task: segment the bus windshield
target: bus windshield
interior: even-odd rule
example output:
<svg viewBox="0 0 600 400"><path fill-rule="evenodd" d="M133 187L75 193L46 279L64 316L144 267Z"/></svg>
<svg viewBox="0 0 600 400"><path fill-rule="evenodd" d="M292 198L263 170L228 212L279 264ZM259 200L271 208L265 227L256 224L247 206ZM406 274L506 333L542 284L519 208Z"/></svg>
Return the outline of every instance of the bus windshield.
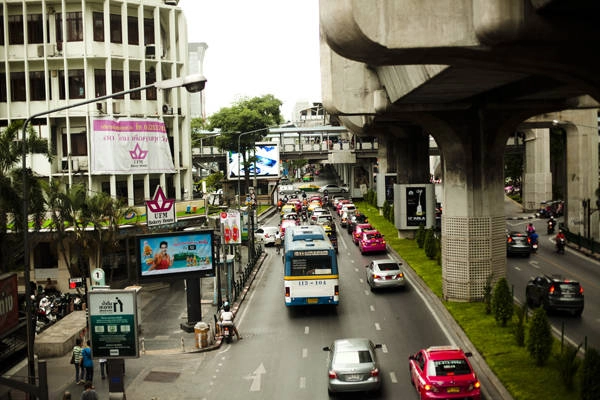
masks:
<svg viewBox="0 0 600 400"><path fill-rule="evenodd" d="M323 275L327 275L332 274L331 256L311 256L299 257L297 256L291 259L291 276Z"/></svg>

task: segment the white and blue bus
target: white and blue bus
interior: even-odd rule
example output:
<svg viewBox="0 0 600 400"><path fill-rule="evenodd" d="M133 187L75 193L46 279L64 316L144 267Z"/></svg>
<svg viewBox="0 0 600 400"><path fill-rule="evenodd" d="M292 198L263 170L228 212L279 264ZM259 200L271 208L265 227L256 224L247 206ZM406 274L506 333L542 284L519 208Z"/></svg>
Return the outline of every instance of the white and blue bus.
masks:
<svg viewBox="0 0 600 400"><path fill-rule="evenodd" d="M287 228L284 237L284 278L285 300L286 306L322 305L337 305L339 301L339 276L336 253L322 226L316 225L312 226L292 226Z"/></svg>

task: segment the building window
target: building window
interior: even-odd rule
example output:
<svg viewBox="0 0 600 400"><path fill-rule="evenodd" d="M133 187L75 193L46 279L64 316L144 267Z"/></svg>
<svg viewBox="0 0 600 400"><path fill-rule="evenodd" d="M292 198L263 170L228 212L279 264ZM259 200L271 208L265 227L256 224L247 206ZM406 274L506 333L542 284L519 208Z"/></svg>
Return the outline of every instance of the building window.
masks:
<svg viewBox="0 0 600 400"><path fill-rule="evenodd" d="M129 16L128 17L128 44L131 45L139 45L138 21L137 17Z"/></svg>
<svg viewBox="0 0 600 400"><path fill-rule="evenodd" d="M27 17L28 39L28 43L34 44L38 44L43 43L43 29L42 14L29 14Z"/></svg>
<svg viewBox="0 0 600 400"><path fill-rule="evenodd" d="M95 87L95 91L96 97L105 96L106 94L106 71L103 69L95 69L94 72Z"/></svg>
<svg viewBox="0 0 600 400"><path fill-rule="evenodd" d="M144 44L147 45L151 44L155 44L154 27L154 20L152 19L144 19Z"/></svg>
<svg viewBox="0 0 600 400"><path fill-rule="evenodd" d="M6 74L2 72L1 74L0 72L0 102L7 102L7 88L8 86L6 80Z"/></svg>
<svg viewBox="0 0 600 400"><path fill-rule="evenodd" d="M45 91L45 77L43 71L33 71L29 73L30 85L30 100L35 101L46 100Z"/></svg>
<svg viewBox="0 0 600 400"><path fill-rule="evenodd" d="M122 44L122 35L121 16L117 14L110 14L110 39L111 43Z"/></svg>
<svg viewBox="0 0 600 400"><path fill-rule="evenodd" d="M3 46L5 45L4 30L4 15L0 15L0 45Z"/></svg>
<svg viewBox="0 0 600 400"><path fill-rule="evenodd" d="M130 71L129 76L129 85L130 89L136 88L141 86L140 76L140 72L138 71ZM133 100L140 100L141 98L141 91L137 91L139 92L134 92L130 94L130 99Z"/></svg>
<svg viewBox="0 0 600 400"><path fill-rule="evenodd" d="M69 70L68 75L69 99L85 99L85 81L84 70ZM59 73L59 80L61 83L59 86L59 99L65 99L65 76L64 71L60 70Z"/></svg>
<svg viewBox="0 0 600 400"><path fill-rule="evenodd" d="M146 73L146 85L148 85L156 82L156 74L154 68L152 67L149 72ZM157 91L156 87L152 87L154 88L147 89L146 92L146 99L149 100L157 100Z"/></svg>
<svg viewBox="0 0 600 400"><path fill-rule="evenodd" d="M87 156L87 136L85 131L79 132L73 132L69 135L67 135L63 130L62 139L62 153L65 157L68 153L69 155L67 144L68 137L66 137L70 135L71 147L71 156ZM82 129L80 128L74 128L77 129Z"/></svg>
<svg viewBox="0 0 600 400"><path fill-rule="evenodd" d="M11 84L11 101L26 101L26 95L25 86L26 88L25 79L25 72L13 72L10 74Z"/></svg>
<svg viewBox="0 0 600 400"><path fill-rule="evenodd" d="M112 94L120 92L124 90L124 76L123 71L117 70L112 70ZM113 98L122 99L125 97L122 94L121 96L116 96Z"/></svg>
<svg viewBox="0 0 600 400"><path fill-rule="evenodd" d="M24 44L24 31L23 20L21 15L8 15L8 24L9 44Z"/></svg>
<svg viewBox="0 0 600 400"><path fill-rule="evenodd" d="M92 13L93 17L93 40L96 41L100 42L104 42L104 22L103 13L99 12L94 12Z"/></svg>
<svg viewBox="0 0 600 400"><path fill-rule="evenodd" d="M67 12L66 15L66 31L67 41L71 42L78 41L83 41L83 27L82 12ZM57 42L63 42L62 21L62 14L57 12L56 17L56 32Z"/></svg>

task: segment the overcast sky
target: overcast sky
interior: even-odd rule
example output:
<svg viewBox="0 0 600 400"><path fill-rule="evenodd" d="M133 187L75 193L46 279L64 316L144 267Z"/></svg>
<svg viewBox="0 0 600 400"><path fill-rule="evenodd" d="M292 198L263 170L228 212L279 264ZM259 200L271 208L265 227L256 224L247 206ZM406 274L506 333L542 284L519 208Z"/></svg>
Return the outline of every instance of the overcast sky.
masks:
<svg viewBox="0 0 600 400"><path fill-rule="evenodd" d="M205 91L207 117L224 107L229 107L241 97L253 97L271 94L283 102L282 112L285 120L289 120L296 101L321 102L321 87L319 57L319 39L318 0L180 0L179 4L186 16L188 27L188 41L193 42L205 42L208 46L204 60L203 72L207 79Z"/></svg>

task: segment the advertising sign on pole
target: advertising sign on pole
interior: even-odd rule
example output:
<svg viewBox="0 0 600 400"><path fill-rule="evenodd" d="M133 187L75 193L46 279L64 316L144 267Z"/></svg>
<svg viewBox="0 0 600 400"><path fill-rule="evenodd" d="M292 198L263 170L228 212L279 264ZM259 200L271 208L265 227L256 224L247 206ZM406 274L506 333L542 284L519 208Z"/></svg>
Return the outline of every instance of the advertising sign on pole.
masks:
<svg viewBox="0 0 600 400"><path fill-rule="evenodd" d="M137 331L137 294L135 290L96 290L88 292L90 333L92 353L94 358L139 358Z"/></svg>
<svg viewBox="0 0 600 400"><path fill-rule="evenodd" d="M435 194L433 184L396 184L394 187L394 210L395 226L399 229L417 229L421 224L426 228L432 227L435 223Z"/></svg>
<svg viewBox="0 0 600 400"><path fill-rule="evenodd" d="M225 211L221 212L220 217L220 222L222 226L223 230L224 244L241 244L240 217L240 212L230 210L232 211Z"/></svg>
<svg viewBox="0 0 600 400"><path fill-rule="evenodd" d="M149 201L146 201L147 217L147 227L155 227L163 225L173 224L176 222L175 203L174 199L167 199L160 185L156 189L153 199Z"/></svg>

